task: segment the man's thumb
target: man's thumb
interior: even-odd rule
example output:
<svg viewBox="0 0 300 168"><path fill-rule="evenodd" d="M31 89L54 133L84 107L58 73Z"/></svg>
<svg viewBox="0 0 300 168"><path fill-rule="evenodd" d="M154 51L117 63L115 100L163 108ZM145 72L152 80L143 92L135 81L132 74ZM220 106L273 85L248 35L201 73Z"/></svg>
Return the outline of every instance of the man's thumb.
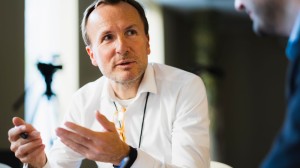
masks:
<svg viewBox="0 0 300 168"><path fill-rule="evenodd" d="M24 120L18 117L13 117L12 121L15 126L18 126L26 124Z"/></svg>
<svg viewBox="0 0 300 168"><path fill-rule="evenodd" d="M112 132L116 131L115 126L112 122L111 122L103 115L98 111L96 113L96 118L98 121L103 127L105 129L110 132Z"/></svg>

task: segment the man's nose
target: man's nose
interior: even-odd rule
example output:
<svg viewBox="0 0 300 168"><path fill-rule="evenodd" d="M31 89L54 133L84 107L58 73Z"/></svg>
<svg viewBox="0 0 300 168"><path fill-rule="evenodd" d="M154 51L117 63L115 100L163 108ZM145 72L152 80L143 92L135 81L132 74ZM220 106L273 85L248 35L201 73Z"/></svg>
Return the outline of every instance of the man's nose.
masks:
<svg viewBox="0 0 300 168"><path fill-rule="evenodd" d="M235 4L233 5L235 5L235 9L238 11L244 11L245 9L245 7L243 3L242 4L242 0L235 0Z"/></svg>
<svg viewBox="0 0 300 168"><path fill-rule="evenodd" d="M117 54L122 55L123 55L127 54L128 50L128 47L127 42L125 38L126 37L118 37L118 40L116 42L116 50Z"/></svg>

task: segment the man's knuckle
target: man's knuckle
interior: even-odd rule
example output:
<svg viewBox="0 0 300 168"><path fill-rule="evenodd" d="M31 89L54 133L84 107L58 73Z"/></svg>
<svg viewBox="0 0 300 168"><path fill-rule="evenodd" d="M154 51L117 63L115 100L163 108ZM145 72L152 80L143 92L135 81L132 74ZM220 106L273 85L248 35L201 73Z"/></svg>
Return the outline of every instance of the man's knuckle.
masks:
<svg viewBox="0 0 300 168"><path fill-rule="evenodd" d="M22 148L19 148L18 151L19 154L22 155L26 154L27 150L26 152L26 149Z"/></svg>
<svg viewBox="0 0 300 168"><path fill-rule="evenodd" d="M19 152L17 150L15 153L15 157L19 158L20 160L21 158L21 156Z"/></svg>
<svg viewBox="0 0 300 168"><path fill-rule="evenodd" d="M14 143L10 145L10 150L13 152L15 152L17 149L16 145Z"/></svg>

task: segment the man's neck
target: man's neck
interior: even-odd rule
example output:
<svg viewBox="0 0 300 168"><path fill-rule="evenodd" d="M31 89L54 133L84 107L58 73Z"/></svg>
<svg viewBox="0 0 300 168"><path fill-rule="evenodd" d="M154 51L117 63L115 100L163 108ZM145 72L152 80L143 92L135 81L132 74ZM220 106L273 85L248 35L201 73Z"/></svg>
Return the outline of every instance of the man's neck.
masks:
<svg viewBox="0 0 300 168"><path fill-rule="evenodd" d="M142 79L142 77L136 80L131 82L121 83L113 81L111 81L111 85L116 97L117 97L122 100L125 100L130 99L135 97L137 93L139 87Z"/></svg>

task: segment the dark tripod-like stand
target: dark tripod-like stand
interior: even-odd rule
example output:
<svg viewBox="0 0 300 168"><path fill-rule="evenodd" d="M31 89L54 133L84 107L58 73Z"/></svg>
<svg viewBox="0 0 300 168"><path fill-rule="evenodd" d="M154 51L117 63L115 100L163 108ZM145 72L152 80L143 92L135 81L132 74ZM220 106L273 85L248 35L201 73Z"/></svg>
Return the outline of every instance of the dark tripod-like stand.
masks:
<svg viewBox="0 0 300 168"><path fill-rule="evenodd" d="M49 64L39 62L37 65L38 69L41 73L43 75L46 86L46 91L42 94L35 107L33 113L31 117L28 121L30 123L40 130L42 130L41 135L43 139L43 141L46 145L48 147L52 146L54 140L56 136L54 131L55 129L58 125L58 115L59 117L58 109L59 103L56 95L53 91L52 87L51 87L53 79L53 75L57 70L62 69L62 65L54 65L50 63L47 63Z"/></svg>

